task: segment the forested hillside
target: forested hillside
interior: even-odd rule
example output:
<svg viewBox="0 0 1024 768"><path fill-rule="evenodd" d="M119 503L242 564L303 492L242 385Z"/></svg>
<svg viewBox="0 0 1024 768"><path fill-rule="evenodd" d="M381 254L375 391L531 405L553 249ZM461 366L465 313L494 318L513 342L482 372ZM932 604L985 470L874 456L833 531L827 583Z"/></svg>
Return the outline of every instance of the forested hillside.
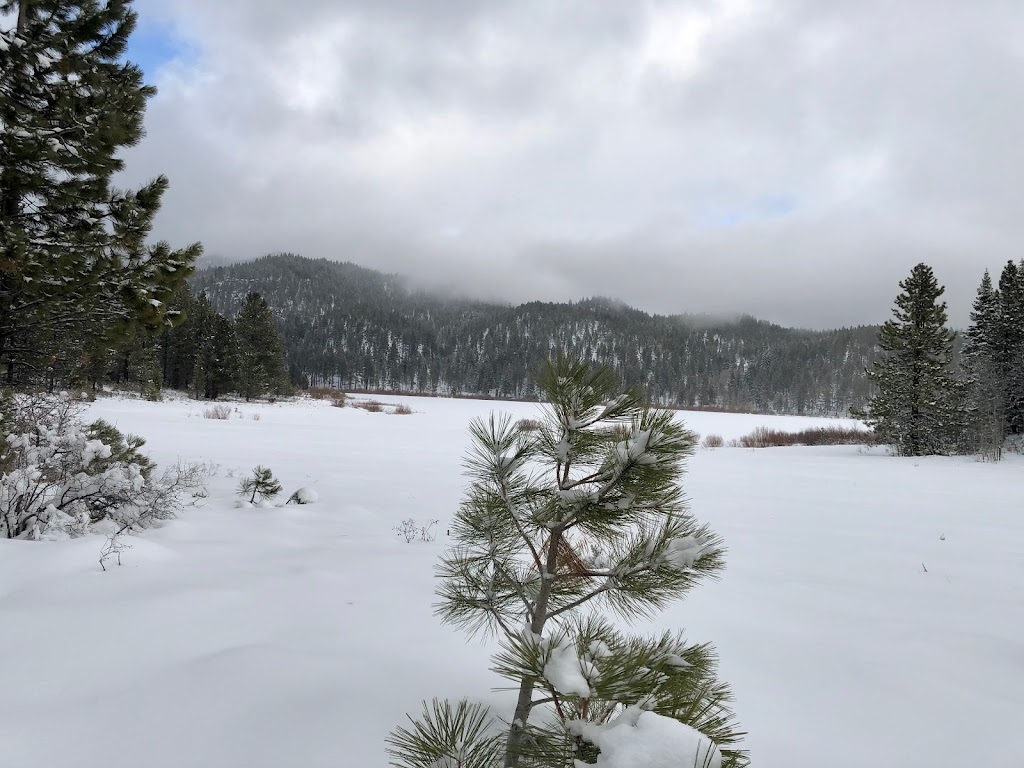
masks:
<svg viewBox="0 0 1024 768"><path fill-rule="evenodd" d="M202 269L191 280L194 291L207 293L215 310L234 317L249 290L261 293L277 316L283 334L290 369L303 372L311 385L449 394L488 394L500 397L532 398L536 393L528 374L553 348L581 354L586 358L613 366L627 383L642 386L650 399L664 404L788 413L845 414L850 406L863 404L870 388L863 371L873 358L877 334L875 325L828 331L789 329L746 317L730 323L691 316L655 316L603 298L563 304L534 302L517 306L444 298L407 288L401 278L352 265L285 254L264 257L248 263Z"/></svg>

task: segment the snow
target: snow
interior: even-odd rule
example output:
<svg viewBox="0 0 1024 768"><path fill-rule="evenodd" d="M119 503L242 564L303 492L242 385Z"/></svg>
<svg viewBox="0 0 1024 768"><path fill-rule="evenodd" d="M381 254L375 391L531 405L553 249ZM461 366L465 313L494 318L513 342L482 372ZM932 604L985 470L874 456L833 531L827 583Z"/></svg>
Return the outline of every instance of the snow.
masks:
<svg viewBox="0 0 1024 768"><path fill-rule="evenodd" d="M575 762L578 768L593 765L602 768L678 768L682 766L702 768L721 768L721 754L711 740L692 728L673 719L634 707L629 707L608 725L599 725L583 722L575 724L574 731L601 750L596 763Z"/></svg>
<svg viewBox="0 0 1024 768"><path fill-rule="evenodd" d="M94 439L86 442L82 452L82 464L88 466L93 460L109 458L111 455L111 448L99 440Z"/></svg>
<svg viewBox="0 0 1024 768"><path fill-rule="evenodd" d="M663 557L674 568L680 570L689 570L704 551L706 542L697 537L691 535L670 540L665 550Z"/></svg>
<svg viewBox="0 0 1024 768"><path fill-rule="evenodd" d="M537 418L533 404L382 397L385 403L407 402L418 413L404 420L316 403L236 404L244 416L224 421L202 418L203 402L101 399L90 413L147 439L146 451L163 467L181 459L219 464L205 497L165 526L127 539L132 548L99 569L103 535L54 542L0 541L0 763L5 768L125 768L385 766L384 737L425 699L465 697L495 705L495 715L511 717L515 693L492 691L503 683L489 670L494 644L472 641L433 618L434 567L466 483L462 470L469 419L502 409L516 418ZM727 566L720 581L704 585L636 631L685 630L689 643L714 642L757 768L811 768L827 757L832 768L890 765L1019 767L1024 745L1019 716L1024 709L1024 572L1023 457L992 465L963 458L902 459L854 446L700 450L690 459L684 489L696 514L726 540ZM237 481L259 463L270 467L285 487L315 490L319 504L234 509ZM688 428L733 439L759 426L797 430L828 420L731 414L683 413ZM439 520L437 541L406 544L391 529L407 517Z"/></svg>
<svg viewBox="0 0 1024 768"><path fill-rule="evenodd" d="M575 695L587 698L591 695L590 685L582 669L583 662L578 658L572 644L562 636L559 641L550 651L549 657L544 667L544 676L558 693L569 695ZM591 675L596 670L590 669Z"/></svg>
<svg viewBox="0 0 1024 768"><path fill-rule="evenodd" d="M319 495L314 489L306 487L299 488L293 495L299 504L311 504L316 503L319 499Z"/></svg>

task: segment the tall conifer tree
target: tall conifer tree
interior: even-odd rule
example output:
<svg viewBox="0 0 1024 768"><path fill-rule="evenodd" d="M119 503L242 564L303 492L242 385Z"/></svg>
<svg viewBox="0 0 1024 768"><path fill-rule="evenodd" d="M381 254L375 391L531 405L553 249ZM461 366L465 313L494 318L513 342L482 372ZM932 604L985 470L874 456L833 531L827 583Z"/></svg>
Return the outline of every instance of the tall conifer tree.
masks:
<svg viewBox="0 0 1024 768"><path fill-rule="evenodd" d="M999 282L998 301L997 362L1004 389L1007 433L1014 436L1024 436L1024 267L1020 267L1012 261L1008 261L1003 270Z"/></svg>
<svg viewBox="0 0 1024 768"><path fill-rule="evenodd" d="M284 359L284 348L271 311L263 297L251 291L246 297L235 323L235 329L238 345L238 377L240 393L248 400L254 397L259 397L267 393L279 394L287 389L289 378Z"/></svg>
<svg viewBox="0 0 1024 768"><path fill-rule="evenodd" d="M99 337L116 331L116 325L127 317L152 328L165 323L165 301L188 274L201 249L198 244L174 252L167 243L145 244L168 181L161 175L135 192L115 189L110 181L124 166L117 153L142 139L144 104L156 91L144 84L139 67L123 61L126 44L137 22L129 0L0 0L0 147L0 360L7 364L9 379L21 365L38 366L65 342L68 329Z"/></svg>
<svg viewBox="0 0 1024 768"><path fill-rule="evenodd" d="M984 457L995 460L1000 459L1005 431L1005 386L999 363L1000 308L999 295L994 286L987 269L978 290L971 314L971 323L966 332L962 359L968 390L967 404L972 446Z"/></svg>
<svg viewBox="0 0 1024 768"><path fill-rule="evenodd" d="M911 456L953 452L959 448L962 398L962 385L950 372L955 334L946 328L946 303L939 300L945 289L937 283L930 266L917 264L907 279L900 282L901 293L896 299L892 318L882 326L879 336L881 356L866 375L879 388L862 417L872 426L881 442L892 446L898 454Z"/></svg>

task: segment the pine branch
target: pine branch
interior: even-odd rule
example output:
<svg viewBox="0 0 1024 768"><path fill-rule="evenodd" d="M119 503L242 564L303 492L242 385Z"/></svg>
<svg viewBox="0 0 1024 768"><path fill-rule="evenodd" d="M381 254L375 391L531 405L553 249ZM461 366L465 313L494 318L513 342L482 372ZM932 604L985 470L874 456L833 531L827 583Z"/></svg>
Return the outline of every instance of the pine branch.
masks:
<svg viewBox="0 0 1024 768"><path fill-rule="evenodd" d="M576 608L582 605L592 599L614 588L610 585L606 584L579 598L546 614L546 619L551 619Z"/></svg>
<svg viewBox="0 0 1024 768"><path fill-rule="evenodd" d="M500 571L510 586L512 586L522 602L526 610L528 619L532 623L534 617L535 607L527 597L520 583L506 571L503 565L499 562L497 558L492 558L492 562L495 568Z"/></svg>

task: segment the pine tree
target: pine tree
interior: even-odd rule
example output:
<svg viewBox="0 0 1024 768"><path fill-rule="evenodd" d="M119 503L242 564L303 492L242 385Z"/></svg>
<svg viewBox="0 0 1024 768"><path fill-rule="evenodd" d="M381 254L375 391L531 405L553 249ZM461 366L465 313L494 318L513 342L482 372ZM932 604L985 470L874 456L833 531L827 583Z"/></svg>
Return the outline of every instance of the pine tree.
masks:
<svg viewBox="0 0 1024 768"><path fill-rule="evenodd" d="M213 310L205 296L199 296L193 308L195 322L198 326L197 347L194 366L191 377L194 391L198 398L214 399L236 389L238 372L237 343L233 324L222 315Z"/></svg>
<svg viewBox="0 0 1024 768"><path fill-rule="evenodd" d="M171 389L187 390L191 387L193 374L202 336L202 313L187 284L182 284L169 303L169 310L179 322L163 330L160 341L160 359L164 384Z"/></svg>
<svg viewBox="0 0 1024 768"><path fill-rule="evenodd" d="M235 323L235 329L238 345L238 377L240 392L247 400L271 392L277 396L288 388L289 375L284 361L284 348L271 311L265 300L258 293L250 292L245 298Z"/></svg>
<svg viewBox="0 0 1024 768"><path fill-rule="evenodd" d="M539 431L520 431L508 416L471 423L472 448L465 465L473 480L450 530L456 543L441 562L438 613L442 621L473 633L496 633L503 642L493 669L519 689L517 704L504 736L483 708L435 701L409 729L399 728L388 738L394 765L412 768L452 765L479 768L569 768L593 763L610 723L627 729L642 720L657 721L689 744L678 752L678 765L747 765L728 705L729 689L716 679L714 654L708 645L688 645L678 633L652 638L632 638L616 630L603 614L629 619L652 614L723 568L721 540L688 513L679 484L684 458L692 453L695 437L679 425L671 412L642 407L635 393L621 394L615 375L606 369L591 371L585 363L560 359L546 366L537 380L546 400L545 418Z"/></svg>
<svg viewBox="0 0 1024 768"><path fill-rule="evenodd" d="M253 476L241 479L237 493L244 497L248 496L248 504L255 504L258 498L262 501L271 499L278 495L282 489L280 482L274 477L271 469L259 465L253 469Z"/></svg>
<svg viewBox="0 0 1024 768"><path fill-rule="evenodd" d="M1007 433L1015 437L1024 435L1024 269L1009 260L1000 275L998 297L998 325L996 358L1000 376L1003 383Z"/></svg>
<svg viewBox="0 0 1024 768"><path fill-rule="evenodd" d="M137 20L128 0L0 0L0 47L0 271L0 360L7 365L10 380L24 364L39 366L68 344L68 332L99 338L111 332L111 325L128 318L154 329L166 320L165 300L188 275L201 249L197 244L175 252L164 241L148 247L145 242L168 181L161 175L137 191L114 190L110 181L124 167L117 151L135 144L142 138L144 104L156 91L143 83L140 68L121 60Z"/></svg>
<svg viewBox="0 0 1024 768"><path fill-rule="evenodd" d="M874 430L880 442L890 445L899 455L914 456L956 451L961 437L962 386L950 372L955 334L946 328L946 303L938 301L945 289L938 284L930 267L919 263L900 285L902 292L896 299L892 318L883 325L879 334L880 359L867 372L868 377L878 388L877 394L871 398L863 418Z"/></svg>
<svg viewBox="0 0 1024 768"><path fill-rule="evenodd" d="M1006 428L1005 403L1006 388L999 362L1000 316L1000 296L993 286L989 272L986 269L971 312L971 324L965 333L962 361L968 388L968 412L973 448L987 459L996 460L1000 458Z"/></svg>

